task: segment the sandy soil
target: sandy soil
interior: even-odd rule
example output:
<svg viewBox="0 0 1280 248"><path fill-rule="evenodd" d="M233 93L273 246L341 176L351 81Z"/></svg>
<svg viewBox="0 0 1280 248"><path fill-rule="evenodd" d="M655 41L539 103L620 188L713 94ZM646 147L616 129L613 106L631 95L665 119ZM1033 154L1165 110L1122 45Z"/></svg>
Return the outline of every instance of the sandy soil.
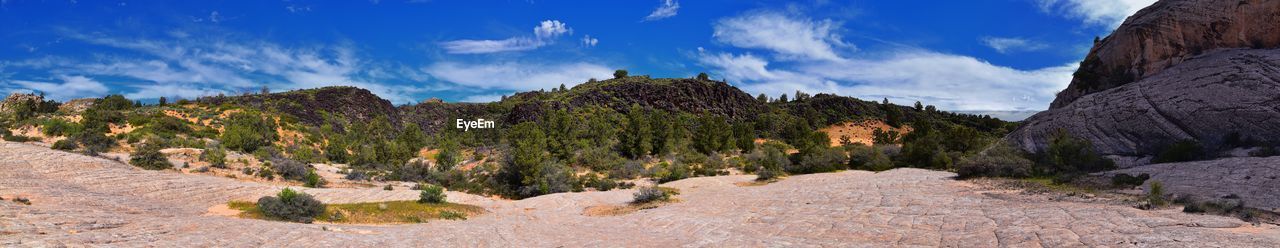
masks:
<svg viewBox="0 0 1280 248"><path fill-rule="evenodd" d="M901 136L908 133L912 130L909 126L904 126L897 128L892 127L878 120L870 120L866 121L852 121L839 124L820 129L819 131L827 133L832 146L841 146L841 137L845 136L849 137L851 142L856 143L860 143L866 145L873 145L874 136L873 135L874 130L879 129L886 131L897 131Z"/></svg>
<svg viewBox="0 0 1280 248"><path fill-rule="evenodd" d="M951 179L952 173L902 168L879 173L859 171L792 176L779 182L743 188L734 184L754 179L748 175L694 178L663 184L680 190L680 202L617 216L592 217L582 214L587 207L628 203L634 190L553 194L516 201L489 198L448 191L450 201L481 206L492 213L461 221L434 221L426 224L371 226L285 223L218 216L215 207L231 200L250 200L279 191L280 186L168 171L145 171L115 162L23 144L0 142L0 196L28 195L33 205L0 202L0 247L54 246L309 247L429 247L441 246L494 247L615 247L619 246L766 247L872 246L1027 247L1099 246L1188 247L1280 247L1280 229L1272 225L1255 226L1227 217L1185 214L1177 211L1146 211L1119 205L1055 201L1034 195L993 192ZM417 191L369 189L301 189L325 202L338 203L417 199Z"/></svg>

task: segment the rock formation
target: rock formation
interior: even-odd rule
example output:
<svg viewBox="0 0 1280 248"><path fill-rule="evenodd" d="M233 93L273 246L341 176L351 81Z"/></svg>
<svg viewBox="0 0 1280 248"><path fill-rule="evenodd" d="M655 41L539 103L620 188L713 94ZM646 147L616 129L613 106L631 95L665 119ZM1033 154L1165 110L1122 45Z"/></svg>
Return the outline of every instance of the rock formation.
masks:
<svg viewBox="0 0 1280 248"><path fill-rule="evenodd" d="M1069 87L1060 93L1053 103L1051 109L1061 108L1083 96L1137 81L1154 75L1197 55L1219 48L1280 48L1280 1L1262 0L1243 0L1235 1L1213 0L1166 0L1160 1L1130 17L1108 37L1097 41L1081 65Z"/></svg>
<svg viewBox="0 0 1280 248"><path fill-rule="evenodd" d="M38 103L44 101L43 97L33 94L13 93L1 101L0 102L0 112L7 112L11 111L20 104L22 104L28 101Z"/></svg>
<svg viewBox="0 0 1280 248"><path fill-rule="evenodd" d="M1280 1L1165 0L1157 3L1133 15L1110 36L1096 43L1068 88L1059 94L1051 109L1027 119L1022 127L1006 139L1028 151L1042 151L1053 131L1064 130L1074 136L1091 140L1100 153L1128 159L1119 161L1123 165L1146 164L1146 159L1179 140L1196 140L1210 150L1244 146L1280 144L1280 51L1274 48L1280 45Z"/></svg>

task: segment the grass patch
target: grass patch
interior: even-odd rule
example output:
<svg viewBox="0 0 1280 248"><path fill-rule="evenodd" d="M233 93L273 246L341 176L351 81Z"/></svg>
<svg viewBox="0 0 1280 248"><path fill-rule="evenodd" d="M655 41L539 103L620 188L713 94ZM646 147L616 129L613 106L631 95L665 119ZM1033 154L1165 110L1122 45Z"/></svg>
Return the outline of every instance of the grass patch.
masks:
<svg viewBox="0 0 1280 248"><path fill-rule="evenodd" d="M314 220L321 222L348 224L392 224L423 223L433 220L464 220L471 216L482 214L486 212L482 207L471 205L451 203L419 203L415 201L391 201L387 202L356 203L344 204L326 204L326 212ZM229 208L241 211L238 216L242 218L274 220L265 216L255 203L246 201L233 201L228 203Z"/></svg>
<svg viewBox="0 0 1280 248"><path fill-rule="evenodd" d="M1015 179L1018 181L1024 182L1028 186L1035 187L1051 191L1066 193L1070 195L1073 194L1096 194L1098 193L1097 189L1079 186L1068 183L1057 183L1052 178L1044 177L1034 177L1036 178Z"/></svg>
<svg viewBox="0 0 1280 248"><path fill-rule="evenodd" d="M591 216L595 217L600 216L615 216L628 214L643 210L656 208L667 204L680 202L681 201L673 196L680 194L677 188L663 187L655 187L659 190L665 193L668 197L662 199L645 202L634 202L622 205L602 205L589 207L584 210L583 214L587 216Z"/></svg>

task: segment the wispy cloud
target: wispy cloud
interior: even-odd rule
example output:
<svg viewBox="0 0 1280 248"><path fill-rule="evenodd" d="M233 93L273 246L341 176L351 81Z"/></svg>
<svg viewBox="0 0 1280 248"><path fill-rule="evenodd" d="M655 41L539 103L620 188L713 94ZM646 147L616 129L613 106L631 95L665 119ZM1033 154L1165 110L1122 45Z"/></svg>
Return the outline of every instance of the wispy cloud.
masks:
<svg viewBox="0 0 1280 248"><path fill-rule="evenodd" d="M1048 45L1042 43L1021 38L999 37L983 37L981 40L984 44L1000 53L1007 53L1029 51L1034 51L1048 48Z"/></svg>
<svg viewBox="0 0 1280 248"><path fill-rule="evenodd" d="M765 12L756 12L721 20L716 24L715 37L723 42L740 49L761 50L774 56L759 56L752 53L712 52L701 48L693 56L704 66L749 92L776 95L799 90L812 93L824 92L870 99L888 98L896 103L910 103L917 100L949 110L1044 110L1056 92L1067 85L1075 68L1074 63L1033 70L1021 70L993 64L970 56L942 53L915 48L904 48L854 56L845 56L835 52L836 47L852 46L841 41L833 21L813 21L804 18Z"/></svg>
<svg viewBox="0 0 1280 248"><path fill-rule="evenodd" d="M557 20L545 20L533 29L534 37L521 36L498 40L473 40L467 39L441 42L440 45L446 52L453 54L477 54L522 51L531 50L554 43L556 38L572 31L566 24Z"/></svg>
<svg viewBox="0 0 1280 248"><path fill-rule="evenodd" d="M1051 13L1060 13L1070 17L1082 19L1087 24L1105 26L1113 28L1119 26L1127 17L1148 6L1156 2L1156 0L1036 0L1043 11Z"/></svg>
<svg viewBox="0 0 1280 248"><path fill-rule="evenodd" d="M0 85L11 88L10 91L39 92L45 93L47 98L63 101L76 98L91 97L99 97L108 93L109 89L103 84L90 78L83 76L74 76L60 75L56 77L59 82L40 82L34 81L16 80L6 83L0 83Z"/></svg>
<svg viewBox="0 0 1280 248"><path fill-rule="evenodd" d="M824 60L833 61L842 59L836 52L836 48L852 48L852 46L844 43L836 32L837 24L830 20L821 20L817 21L801 18L795 18L776 12L754 12L748 14L722 19L715 23L713 36L718 41L738 47L770 50L783 59L804 60Z"/></svg>
<svg viewBox="0 0 1280 248"><path fill-rule="evenodd" d="M134 90L122 92L131 97L150 98L162 96L192 98L220 93L233 93L253 90L263 86L278 90L309 88L338 85L347 85L365 88L383 97L398 103L415 101L413 94L428 91L418 86L388 84L379 81L387 79L403 80L409 76L395 74L403 70L363 61L350 46L312 47L284 47L273 43L258 41L231 42L219 39L183 39L168 41L111 37L100 35L89 35L71 31L64 31L66 37L89 44L128 51L116 54L103 54L94 59L47 58L5 62L4 66L39 70L62 75L83 75L91 77L124 78L127 83L123 88Z"/></svg>
<svg viewBox="0 0 1280 248"><path fill-rule="evenodd" d="M598 64L586 63L551 64L522 62L472 63L440 62L429 66L423 69L435 78L459 85L477 90L507 90L524 91L542 89L548 89L564 84L571 86L584 82L591 78L609 78L613 71L610 67Z"/></svg>
<svg viewBox="0 0 1280 248"><path fill-rule="evenodd" d="M489 94L483 95L473 95L465 97L459 101L461 102L480 103L491 102L495 102L500 100L503 95Z"/></svg>
<svg viewBox="0 0 1280 248"><path fill-rule="evenodd" d="M654 21L668 18L676 16L680 7L679 2L672 0L663 0L662 4L656 9L647 16L642 19L645 21Z"/></svg>

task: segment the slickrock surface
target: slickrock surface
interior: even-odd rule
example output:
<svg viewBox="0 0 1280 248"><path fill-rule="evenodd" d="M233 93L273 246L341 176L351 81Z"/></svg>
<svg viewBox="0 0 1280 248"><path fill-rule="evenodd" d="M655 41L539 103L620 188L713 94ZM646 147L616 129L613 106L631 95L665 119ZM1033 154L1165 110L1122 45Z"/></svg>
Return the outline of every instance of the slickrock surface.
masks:
<svg viewBox="0 0 1280 248"><path fill-rule="evenodd" d="M0 142L0 196L29 196L33 205L0 202L0 246L157 246L161 247L246 246L418 247L451 246L549 247L556 246L635 246L658 247L685 246L739 247L746 246L873 246L1032 247L1041 246L1280 247L1280 231L1273 226L1251 226L1231 218L1164 211L1146 211L1124 206L1049 201L1015 193L985 192L968 183L951 180L951 173L902 168L880 173L857 171L796 176L769 185L741 187L733 183L751 180L751 176L731 176L688 179L665 184L682 190L681 202L621 216L591 217L582 215L583 208L603 204L621 204L631 199L631 190L546 195L518 201L496 200L450 192L449 200L482 206L492 212L462 221L437 221L418 225L366 226L285 223L205 215L209 208L232 199L252 199L273 193L278 188L223 178L138 170L122 164L28 145ZM415 191L368 189L306 189L325 202L345 202L414 199Z"/></svg>
<svg viewBox="0 0 1280 248"><path fill-rule="evenodd" d="M1151 175L1150 181L1160 181L1165 187L1167 193L1178 194L1190 194L1198 196L1202 199L1215 199L1231 195L1239 196L1243 201L1245 206L1277 212L1280 212L1280 157L1271 157L1267 158L1230 158L1208 161L1160 164L1155 164L1108 172L1103 174L1113 175L1123 173L1136 176L1145 173Z"/></svg>
<svg viewBox="0 0 1280 248"><path fill-rule="evenodd" d="M1239 134L1242 140L1252 139L1262 144L1280 144L1280 50L1239 49L1216 50L1184 62L1146 79L1082 97L1065 107L1042 112L1026 120L1022 127L1009 135L1006 139L1030 151L1044 150L1054 132L1062 128L1074 136L1091 140L1095 148L1102 154L1136 157L1142 157L1159 153L1169 144L1182 140L1197 140L1207 148L1214 149L1223 144L1224 138L1233 133ZM1145 164L1145 161L1125 163L1120 164Z"/></svg>
<svg viewBox="0 0 1280 248"><path fill-rule="evenodd" d="M1196 55L1218 48L1280 48L1280 5L1280 1L1267 0L1161 0L1130 17L1110 35L1097 42L1086 57L1075 77L1067 89L1059 93L1050 109L1061 108L1085 95L1124 85L1159 73Z"/></svg>

